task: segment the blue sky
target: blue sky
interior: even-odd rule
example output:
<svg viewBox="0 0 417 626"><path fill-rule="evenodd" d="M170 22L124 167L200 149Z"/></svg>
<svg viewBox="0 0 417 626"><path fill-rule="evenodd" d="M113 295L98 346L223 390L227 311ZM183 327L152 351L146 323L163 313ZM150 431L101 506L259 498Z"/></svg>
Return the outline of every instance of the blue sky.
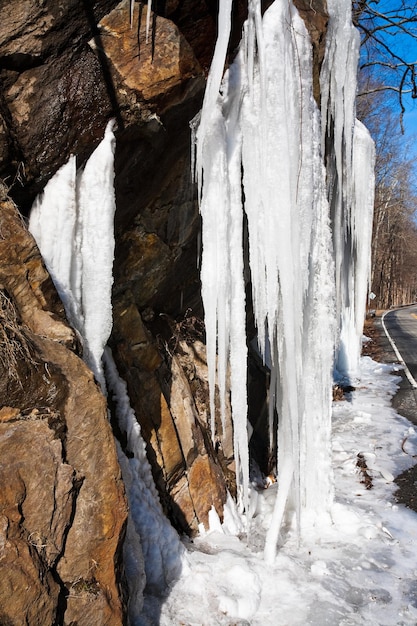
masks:
<svg viewBox="0 0 417 626"><path fill-rule="evenodd" d="M405 136L409 137L417 133L417 107L412 110L409 109L404 116L404 124ZM416 144L417 142L417 136L416 138ZM417 144L416 146L416 152L417 150Z"/></svg>

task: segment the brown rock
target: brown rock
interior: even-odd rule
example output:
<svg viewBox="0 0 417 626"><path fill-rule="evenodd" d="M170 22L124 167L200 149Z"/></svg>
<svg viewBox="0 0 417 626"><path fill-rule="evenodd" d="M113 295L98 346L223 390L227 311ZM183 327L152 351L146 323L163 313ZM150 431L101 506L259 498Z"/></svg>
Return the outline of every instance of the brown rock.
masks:
<svg viewBox="0 0 417 626"><path fill-rule="evenodd" d="M0 81L1 85L0 114L5 126L4 133L0 122L0 175L7 178L19 203L29 207L34 196L45 184L50 177L68 158L71 152L81 154L81 159L90 154L99 140L109 117L117 113L111 85L107 87L103 69L87 45L87 41L97 29L97 22L116 4L116 0L70 0L64 3L48 0L39 3L35 0L18 0L12 3L0 2Z"/></svg>
<svg viewBox="0 0 417 626"><path fill-rule="evenodd" d="M226 501L227 493L224 478L218 465L207 455L200 455L194 462L190 469L188 478L190 493L197 519L209 530L208 514L212 507L214 507L220 518L223 519L223 506Z"/></svg>
<svg viewBox="0 0 417 626"><path fill-rule="evenodd" d="M34 197L72 153L77 154L81 163L89 156L101 138L108 119L115 116L120 130L133 124L140 128L153 117L148 105L159 115L179 104L185 105L182 113L187 124L196 111L188 113L190 100L198 93L200 99L204 83L203 73L191 47L199 48L196 37L198 31L197 22L205 38L210 31L210 51L214 44L215 20L201 0L188 0L186 6L168 3L166 9L188 34L184 37L173 22L158 16L155 22L155 46L152 60L152 43L147 45L145 31L146 9L143 13L139 35L141 53L139 61L137 27L139 3L135 2L135 28L130 28L127 2L105 18L101 29L97 28L98 21L117 4L116 0L70 0L65 3L47 0L40 4L34 0L18 0L12 4L0 3L0 80L2 87L0 102L0 175L7 178L15 199L27 212ZM93 53L87 42L89 38L98 54Z"/></svg>
<svg viewBox="0 0 417 626"><path fill-rule="evenodd" d="M127 123L140 123L150 115L146 104L158 105L158 111L185 99L194 88L194 78L202 73L190 46L171 21L158 17L156 21L156 44L153 60L150 45L145 44L145 17L141 31L143 53L138 61L137 27L130 29L128 2L105 18L101 32L96 28L97 20L116 2L109 0L93 3L72 1L61 7L49 0L40 6L32 0L19 0L11 10L5 6L0 7L0 15L10 27L0 45L0 73L3 66L4 100L0 105L1 121L8 119L4 133L0 122L0 172L12 181L18 173L25 184L25 190L15 184L14 191L17 201L29 203L56 170L75 152L84 160L97 144L110 117L116 117L120 129ZM86 35L92 35L97 55L85 44ZM137 20L139 4L135 3ZM13 145L9 153L10 140Z"/></svg>
<svg viewBox="0 0 417 626"><path fill-rule="evenodd" d="M10 87L5 90L5 96L24 168L25 183L34 183L34 191L40 191L52 174L67 161L71 153L79 153L83 159L98 144L108 120L112 115L112 110L99 62L88 46L83 54L71 51L65 52L51 63L44 64L27 70L20 74ZM38 146L43 146L40 153Z"/></svg>
<svg viewBox="0 0 417 626"><path fill-rule="evenodd" d="M127 88L137 92L144 102L158 104L159 113L168 102L171 108L176 100L184 98L187 81L202 73L200 66L195 57L192 49L173 22L153 14L150 19L151 27L148 33L146 28L147 14L147 6L143 7L143 11L140 15L139 3L135 3L132 27L130 23L130 0L122 0L118 6L100 22L100 33L104 51L119 78L115 77L119 90Z"/></svg>
<svg viewBox="0 0 417 626"><path fill-rule="evenodd" d="M3 514L14 503L21 513L21 527L27 534L28 543L35 547L48 567L52 567L63 550L64 538L70 524L75 489L74 470L71 466L63 462L62 444L46 420L39 415L36 421L23 419L13 424L0 424L0 455L2 459L2 466L0 470L0 482L3 487L0 499ZM52 485L54 489L44 489L44 485ZM16 513L11 517L16 519ZM23 487L23 499L21 496Z"/></svg>
<svg viewBox="0 0 417 626"><path fill-rule="evenodd" d="M217 20L216 7L206 2L201 2L194 0L182 0L177 7L173 7L173 11L167 10L167 16L173 19L175 18L176 23L190 44L206 75L208 74L213 54L216 41L217 29Z"/></svg>
<svg viewBox="0 0 417 626"><path fill-rule="evenodd" d="M6 3L2 3L0 7L0 19L5 35L0 44L0 54L4 57L10 57L16 55L15 63L17 63L20 55L20 63L23 63L24 59L28 62L30 57L41 56L44 36L51 28L54 20L45 3L40 4L32 0L25 0L14 4Z"/></svg>
<svg viewBox="0 0 417 626"><path fill-rule="evenodd" d="M5 406L3 406L0 410L0 422L6 422L11 421L16 419L16 417L20 415L20 410L16 408Z"/></svg>
<svg viewBox="0 0 417 626"><path fill-rule="evenodd" d="M162 360L152 336L145 328L142 322L141 317L135 305L131 304L125 307L116 306L114 312L120 323L121 340L117 345L115 355L123 358L125 376L130 392L130 396L142 429L142 433L150 451L155 480L164 494L168 485L173 485L176 479L185 469L185 464L177 433L168 404L161 391L157 375L157 370L161 365Z"/></svg>
<svg viewBox="0 0 417 626"><path fill-rule="evenodd" d="M15 206L5 195L5 187L1 189L3 196L0 200L0 289L6 290L13 301L18 311L22 322L35 333L43 336L62 341L68 345L75 345L75 334L66 321L62 305L58 299L50 278L45 268L33 237L25 228Z"/></svg>
<svg viewBox="0 0 417 626"><path fill-rule="evenodd" d="M126 356L129 360L129 365L138 366L149 372L153 372L161 365L161 358L152 340L152 337L143 324L142 319L137 308L133 303L125 307L119 307L115 308L115 313L119 321L120 332L126 345Z"/></svg>
<svg viewBox="0 0 417 626"><path fill-rule="evenodd" d="M131 283L138 285L137 293L138 305L143 306L152 302L157 287L163 284L173 260L173 256L171 250L156 233L147 233L140 226L128 232L122 238L119 245L118 255L121 261L117 268L117 274L123 282L127 279Z"/></svg>
<svg viewBox="0 0 417 626"><path fill-rule="evenodd" d="M227 435L218 435L225 440L221 448L221 460L216 453L211 442L210 425L208 418L207 367L200 356L197 368L187 350L188 346L183 337L184 327L177 326L171 321L167 324L160 319L155 322L161 334L158 345L144 326L136 306L131 302L123 307L116 305L114 312L117 322L114 332L113 353L127 382L130 398L147 445L148 455L156 484L159 490L162 504L175 526L182 531L193 535L201 522L207 526L209 511L213 505L221 518L228 487L233 493L234 483L232 470L233 452L230 458L225 458L225 450L231 451L231 426L229 414ZM187 326L189 339L192 328ZM200 354L204 352L200 346Z"/></svg>
<svg viewBox="0 0 417 626"><path fill-rule="evenodd" d="M9 144L9 137L6 123L3 117L0 112L0 165L1 163L5 164L8 160L10 155Z"/></svg>
<svg viewBox="0 0 417 626"><path fill-rule="evenodd" d="M35 421L19 421L12 424L0 424L0 457L2 461L0 469L0 608L0 623L19 623L38 624L55 623L61 589L52 575L53 566L63 550L65 534L70 524L73 501L75 493L73 468L63 462L61 442L55 438L55 434L44 420Z"/></svg>
<svg viewBox="0 0 417 626"><path fill-rule="evenodd" d="M96 22L115 5L115 0L94 0L88 3L77 0L68 0L64 3L58 3L54 0L44 0L40 3L36 0L17 0L12 3L4 2L0 3L0 20L2 36L0 42L1 67L18 71L22 71L42 62L52 53L56 56L65 46L76 45L82 38L90 35L92 23Z"/></svg>
<svg viewBox="0 0 417 626"><path fill-rule="evenodd" d="M0 623L5 625L29 624L33 626L39 626L56 623L60 587L54 580L51 572L45 570L34 548L19 536L18 526L10 521L4 516L0 514Z"/></svg>
<svg viewBox="0 0 417 626"><path fill-rule="evenodd" d="M0 569L5 568L0 575L0 623L31 624L75 623L86 626L123 624L123 609L120 586L122 581L121 549L127 516L125 496L112 433L108 422L106 401L87 366L64 344L55 339L66 340L73 335L58 305L57 298L33 240L16 214L13 204L3 198L0 215L0 235L8 238L0 241L1 284L8 294L0 290L0 472L0 511L3 533L0 537ZM49 325L39 326L38 311L50 317ZM8 570L11 562L15 562L9 577Z"/></svg>
<svg viewBox="0 0 417 626"><path fill-rule="evenodd" d="M199 521L195 511L194 504L191 497L188 478L184 473L172 485L170 492L170 497L172 500L171 506L169 510L170 516L176 526L183 529L192 534L198 531Z"/></svg>
<svg viewBox="0 0 417 626"><path fill-rule="evenodd" d="M66 458L75 470L82 483L77 497L75 514L67 535L64 553L57 566L57 571L69 593L65 615L68 622L74 621L81 625L112 625L122 622L122 606L120 596L121 567L120 554L127 514L125 496L112 433L107 418L106 402L94 380L93 375L79 358L62 346L45 340L39 348L40 354L44 361L55 363L68 385L68 393L64 409L67 430L66 439Z"/></svg>

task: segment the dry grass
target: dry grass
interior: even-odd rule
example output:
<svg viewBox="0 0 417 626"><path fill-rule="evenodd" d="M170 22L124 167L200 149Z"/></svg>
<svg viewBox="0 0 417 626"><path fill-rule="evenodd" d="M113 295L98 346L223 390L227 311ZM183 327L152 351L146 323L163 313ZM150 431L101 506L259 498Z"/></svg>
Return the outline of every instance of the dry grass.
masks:
<svg viewBox="0 0 417 626"><path fill-rule="evenodd" d="M24 327L19 322L18 314L13 303L8 297L5 292L0 290L0 365L4 370L8 372L8 376L22 384L19 375L19 364L22 360L33 365L37 364L34 358L34 350L29 336Z"/></svg>
<svg viewBox="0 0 417 626"><path fill-rule="evenodd" d="M383 361L383 352L379 342L380 337L380 333L374 322L374 318L366 318L364 325L364 333L369 339L369 341L363 344L362 351L362 356L370 356L373 360L378 361Z"/></svg>

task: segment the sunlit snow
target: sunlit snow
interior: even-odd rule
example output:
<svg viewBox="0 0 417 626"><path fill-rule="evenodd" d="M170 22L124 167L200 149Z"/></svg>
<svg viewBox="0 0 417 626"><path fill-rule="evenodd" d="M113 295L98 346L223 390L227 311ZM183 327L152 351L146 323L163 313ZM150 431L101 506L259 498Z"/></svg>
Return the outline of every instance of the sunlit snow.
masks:
<svg viewBox="0 0 417 626"><path fill-rule="evenodd" d="M266 564L262 554L265 537L274 505L276 484L263 491L251 491L251 497L257 500L256 513L251 523L249 537L230 535L227 526L198 537L193 543L186 543L188 550L183 560L182 574L161 607L160 626L188 625L195 626L245 624L253 626L352 626L358 624L376 626L413 625L417 624L417 568L415 556L417 547L417 515L395 502L393 477L415 464L411 455L417 444L417 437L413 427L390 407L390 400L400 378L390 373L393 367L362 358L360 364L360 385L350 398L333 404L332 464L335 480L335 500L332 509L333 526L323 525L318 533L316 528L299 543L292 532L278 552L274 564ZM373 483L371 490L361 483L361 473L356 465L358 452L365 455ZM404 454L401 446L406 435L409 447ZM137 624L152 624L146 620Z"/></svg>

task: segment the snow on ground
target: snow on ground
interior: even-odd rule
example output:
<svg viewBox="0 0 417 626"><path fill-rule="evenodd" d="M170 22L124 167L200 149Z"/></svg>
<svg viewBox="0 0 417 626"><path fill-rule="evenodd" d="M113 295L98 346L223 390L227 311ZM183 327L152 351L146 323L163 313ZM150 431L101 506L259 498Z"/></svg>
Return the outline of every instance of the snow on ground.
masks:
<svg viewBox="0 0 417 626"><path fill-rule="evenodd" d="M142 619L141 624L204 626L226 625L277 626L315 625L347 626L361 624L384 626L417 624L417 515L395 502L393 478L414 464L411 454L417 453L417 436L411 424L392 409L390 402L399 382L398 367L377 363L365 356L361 361L360 383L349 399L334 403L333 420L333 461L336 498L332 511L332 524L326 523L300 546L289 528L284 545L280 547L273 565L267 565L263 558L265 533L275 500L276 484L261 492L252 491L251 507L256 508L248 538L244 535L235 536L213 520L212 530L187 543L181 574L158 613ZM361 483L362 473L356 464L359 452L364 456L373 485L369 490ZM400 446L407 435L407 440L405 453Z"/></svg>

